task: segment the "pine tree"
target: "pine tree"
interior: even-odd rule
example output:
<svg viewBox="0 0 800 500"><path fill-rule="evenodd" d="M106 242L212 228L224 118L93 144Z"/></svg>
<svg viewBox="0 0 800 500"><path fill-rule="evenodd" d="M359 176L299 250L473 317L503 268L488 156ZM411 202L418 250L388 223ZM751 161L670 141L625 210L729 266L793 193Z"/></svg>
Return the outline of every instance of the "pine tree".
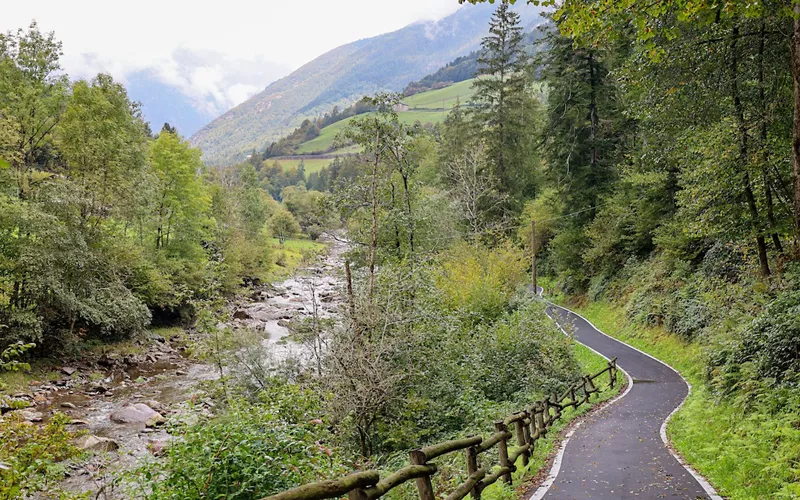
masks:
<svg viewBox="0 0 800 500"><path fill-rule="evenodd" d="M585 224L595 216L592 208L608 188L613 177L614 165L618 159L617 145L624 131L623 121L617 101L617 88L608 75L608 70L601 54L593 49L575 48L571 39L558 33L557 28L553 27L546 32L545 41L547 48L537 61L542 77L548 88L547 119L542 139L543 151L552 179L557 179L567 202L566 207L570 211L587 209L574 221Z"/></svg>
<svg viewBox="0 0 800 500"><path fill-rule="evenodd" d="M487 146L489 157L494 164L495 172L502 188L507 192L512 193L520 189L519 183L514 181L524 168L526 136L531 131L526 129L526 113L530 122L534 114L529 110L532 101L525 92L529 81L528 67L529 59L524 49L523 34L519 14L510 10L509 2L505 0L498 7L489 23L489 36L482 39L478 75L473 86L475 93L472 99L474 121L481 128L479 134Z"/></svg>

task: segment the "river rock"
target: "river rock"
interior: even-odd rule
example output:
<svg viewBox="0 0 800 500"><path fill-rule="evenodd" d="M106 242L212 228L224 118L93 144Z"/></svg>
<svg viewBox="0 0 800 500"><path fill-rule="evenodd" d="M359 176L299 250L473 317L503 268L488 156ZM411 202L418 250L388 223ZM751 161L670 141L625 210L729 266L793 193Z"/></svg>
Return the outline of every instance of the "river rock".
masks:
<svg viewBox="0 0 800 500"><path fill-rule="evenodd" d="M154 456L158 457L163 455L165 451L167 445L167 441L163 440L150 440L148 444L148 449Z"/></svg>
<svg viewBox="0 0 800 500"><path fill-rule="evenodd" d="M64 408L75 409L76 407L76 405L70 402L62 402L60 406Z"/></svg>
<svg viewBox="0 0 800 500"><path fill-rule="evenodd" d="M43 419L43 413L31 410L26 409L18 411L20 415L25 421L32 422L41 422Z"/></svg>
<svg viewBox="0 0 800 500"><path fill-rule="evenodd" d="M144 402L144 404L150 407L156 411L159 412L164 410L164 408L163 404L157 401L153 400L149 400Z"/></svg>
<svg viewBox="0 0 800 500"><path fill-rule="evenodd" d="M242 320L251 319L251 318L250 314L245 310L241 309L234 312L233 317L235 319Z"/></svg>
<svg viewBox="0 0 800 500"><path fill-rule="evenodd" d="M85 435L75 439L75 444L80 448L86 450L109 452L119 449L119 444L115 441L111 439L92 435Z"/></svg>
<svg viewBox="0 0 800 500"><path fill-rule="evenodd" d="M154 410L149 406L143 403L136 403L136 404L125 406L113 412L109 417L113 422L123 424L140 423L144 423L148 428L162 423L166 420L162 415Z"/></svg>
<svg viewBox="0 0 800 500"><path fill-rule="evenodd" d="M72 376L77 370L77 369L73 367L68 367L66 366L61 368L61 372L66 375L68 376Z"/></svg>

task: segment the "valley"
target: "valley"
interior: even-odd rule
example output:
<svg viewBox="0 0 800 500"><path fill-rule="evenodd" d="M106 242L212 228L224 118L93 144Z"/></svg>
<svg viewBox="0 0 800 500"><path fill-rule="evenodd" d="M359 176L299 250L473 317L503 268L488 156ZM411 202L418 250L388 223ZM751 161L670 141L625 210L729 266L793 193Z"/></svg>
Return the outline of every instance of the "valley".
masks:
<svg viewBox="0 0 800 500"><path fill-rule="evenodd" d="M231 4L213 14L178 0L147 20L152 38L116 36L130 28L97 9L97 31L87 30L85 16L36 2L9 6L43 20L0 32L0 499L289 500L463 500L661 497L740 500L800 498L800 153L800 48L800 20L784 7L765 3L627 2L563 0L553 6L511 1L348 3ZM188 138L182 133L217 115Z"/></svg>

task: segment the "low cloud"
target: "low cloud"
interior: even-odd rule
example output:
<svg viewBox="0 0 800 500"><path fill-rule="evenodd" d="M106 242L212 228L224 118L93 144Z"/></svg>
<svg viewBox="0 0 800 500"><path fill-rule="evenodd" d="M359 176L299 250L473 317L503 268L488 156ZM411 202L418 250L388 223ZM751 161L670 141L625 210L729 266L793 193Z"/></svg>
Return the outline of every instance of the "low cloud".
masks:
<svg viewBox="0 0 800 500"><path fill-rule="evenodd" d="M104 58L92 53L84 53L65 61L65 67L73 78L90 78L101 72L108 72L125 84L128 76L136 73L145 72L153 78L178 90L187 97L198 111L209 117L216 117L262 90L270 83L292 71L288 66L275 63L259 56L250 59L242 58L233 58L222 53L208 50L197 50L180 47L174 50L170 57L142 64L131 64L133 61L120 61Z"/></svg>

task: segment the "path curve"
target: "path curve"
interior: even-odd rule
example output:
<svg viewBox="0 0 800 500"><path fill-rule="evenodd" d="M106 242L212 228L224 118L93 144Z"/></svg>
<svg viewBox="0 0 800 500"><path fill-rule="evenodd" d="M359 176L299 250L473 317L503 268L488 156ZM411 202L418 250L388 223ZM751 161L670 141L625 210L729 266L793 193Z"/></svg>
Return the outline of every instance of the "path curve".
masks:
<svg viewBox="0 0 800 500"><path fill-rule="evenodd" d="M632 384L619 400L590 415L567 435L555 460L550 475L544 484L532 494L531 500L550 499L569 500L576 499L722 499L705 480L687 467L667 448L665 431L666 422L682 404L690 390L689 384L673 369L664 363L601 332L585 318L564 308L550 304L547 309L549 315L562 327L570 325L577 341L608 358L616 357L619 368L625 372Z"/></svg>

